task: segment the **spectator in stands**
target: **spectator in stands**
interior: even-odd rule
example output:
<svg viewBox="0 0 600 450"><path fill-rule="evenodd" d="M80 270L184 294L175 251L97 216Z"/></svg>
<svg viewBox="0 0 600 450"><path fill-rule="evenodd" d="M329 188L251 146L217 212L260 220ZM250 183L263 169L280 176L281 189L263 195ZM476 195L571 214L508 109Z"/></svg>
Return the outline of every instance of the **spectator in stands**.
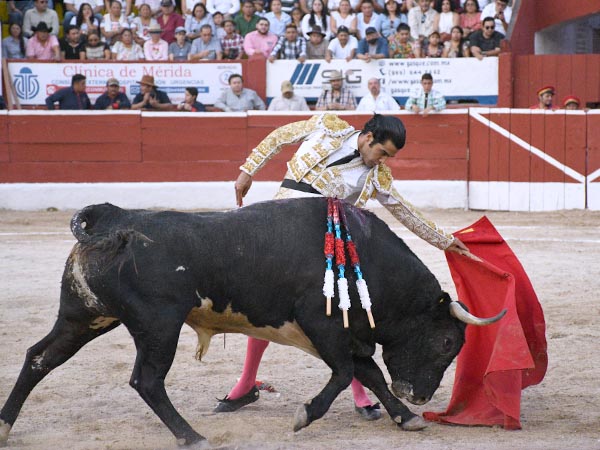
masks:
<svg viewBox="0 0 600 450"><path fill-rule="evenodd" d="M189 57L189 59L193 61L202 60L221 60L223 56L222 48L220 42L212 33L212 29L210 25L204 24L200 31L200 37L192 42Z"/></svg>
<svg viewBox="0 0 600 450"><path fill-rule="evenodd" d="M581 102L579 98L577 96L571 95L564 98L563 103L563 108L567 110L578 110L580 107Z"/></svg>
<svg viewBox="0 0 600 450"><path fill-rule="evenodd" d="M224 21L224 27L226 34L221 40L221 44L223 52L223 59L240 60L244 55L243 44L244 40L242 36L236 32L234 20L228 19Z"/></svg>
<svg viewBox="0 0 600 450"><path fill-rule="evenodd" d="M446 58L465 57L469 57L470 55L468 42L463 38L463 29L459 26L454 26L451 31L451 39L444 43L444 48L443 52L442 57Z"/></svg>
<svg viewBox="0 0 600 450"><path fill-rule="evenodd" d="M77 15L72 17L70 21L70 25L79 27L82 39L82 40L86 41L89 31L95 30L93 31L99 31L102 16L99 18L95 15L91 5L87 3L81 3ZM64 27L65 30L68 27Z"/></svg>
<svg viewBox="0 0 600 450"><path fill-rule="evenodd" d="M174 11L174 5L171 0L162 0L161 5L161 14L156 18L162 30L161 38L169 44L175 41L175 29L179 27L184 27L185 23L183 17L175 12Z"/></svg>
<svg viewBox="0 0 600 450"><path fill-rule="evenodd" d="M35 0L34 7L25 11L23 22L23 32L26 37L32 36L35 31L34 28L43 21L48 26L51 31L51 34L58 36L59 26L58 14L52 9L48 8L48 0Z"/></svg>
<svg viewBox="0 0 600 450"><path fill-rule="evenodd" d="M243 79L241 75L237 74L232 74L228 80L230 88L222 92L222 93L214 106L226 112L244 112L250 110L265 110L266 108L264 101L259 97L257 93L253 90L243 87Z"/></svg>
<svg viewBox="0 0 600 450"><path fill-rule="evenodd" d="M134 41L132 29L124 29L121 34L120 38L111 49L111 59L122 61L136 61L145 59L144 51L141 46Z"/></svg>
<svg viewBox="0 0 600 450"><path fill-rule="evenodd" d="M418 6L415 7L409 10L408 15L408 24L411 30L411 36L415 42L419 42L420 46L423 47L423 44L426 39L434 30L434 24L436 17L438 14L431 6L430 0L418 0Z"/></svg>
<svg viewBox="0 0 600 450"><path fill-rule="evenodd" d="M459 25L460 21L460 17L458 13L454 11L454 6L451 0L437 0L435 9L439 13L434 17L433 29L438 32L442 43L450 40L452 27Z"/></svg>
<svg viewBox="0 0 600 450"><path fill-rule="evenodd" d="M357 38L362 39L366 37L366 32L367 28L375 28L379 32L381 28L380 16L375 12L373 0L362 0L360 7L361 12L357 16Z"/></svg>
<svg viewBox="0 0 600 450"><path fill-rule="evenodd" d="M109 78L106 84L107 88L105 92L98 97L94 105L94 109L99 110L108 110L129 109L131 108L131 104L128 98L124 93L120 91L120 84L117 78Z"/></svg>
<svg viewBox="0 0 600 450"><path fill-rule="evenodd" d="M330 74L329 80L330 88L324 88L317 102L315 109L318 110L356 110L356 101L353 93L349 90L343 87L343 76L341 71L333 70Z"/></svg>
<svg viewBox="0 0 600 450"><path fill-rule="evenodd" d="M159 25L155 25L149 29L150 40L146 41L143 48L144 52L145 59L148 61L164 61L168 60L168 49L169 45L166 41L161 38L162 31Z"/></svg>
<svg viewBox="0 0 600 450"><path fill-rule="evenodd" d="M28 41L26 48L26 57L30 59L47 60L51 60L60 61L60 49L59 42L56 36L51 34L52 28L48 26L45 22L40 22L33 28L34 34Z"/></svg>
<svg viewBox="0 0 600 450"><path fill-rule="evenodd" d="M302 34L302 21L303 15L302 11L298 8L293 8L291 12L290 13L290 17L292 18L292 22L297 28L300 34L301 32Z"/></svg>
<svg viewBox="0 0 600 450"><path fill-rule="evenodd" d="M469 39L469 37L472 32L480 30L482 26L481 17L481 13L479 9L479 5L478 0L467 0L464 4L464 11L460 15L460 22L459 24L463 30L465 39Z"/></svg>
<svg viewBox="0 0 600 450"><path fill-rule="evenodd" d="M122 10L122 14L125 20L127 22L132 14L133 2L133 0L119 0L121 3L123 9ZM111 0L104 0L104 8L107 12L110 8L111 4ZM173 0L174 3L175 0Z"/></svg>
<svg viewBox="0 0 600 450"><path fill-rule="evenodd" d="M369 93L362 98L356 109L358 111L378 112L387 111L395 111L400 110L400 106L393 97L385 93L381 92L381 84L379 78L372 78L368 80L368 87Z"/></svg>
<svg viewBox="0 0 600 450"><path fill-rule="evenodd" d="M70 25L76 25L72 23L72 19L78 16L84 4L88 4L93 13L91 17L95 17L98 23L100 23L102 19L102 12L104 5L102 0L63 0L64 8L65 6L63 25L63 29L65 29ZM93 19L90 17L90 23L93 23ZM77 24L81 29L82 24Z"/></svg>
<svg viewBox="0 0 600 450"><path fill-rule="evenodd" d="M358 46L356 54L357 59L365 60L368 64L371 60L380 59L388 58L389 52L388 41L384 37L380 36L377 30L373 27L370 27L365 30L365 37L358 42Z"/></svg>
<svg viewBox="0 0 600 450"><path fill-rule="evenodd" d="M137 7L139 15L141 15L141 8L144 4L148 5L151 11L151 16L154 17L159 16L157 15L161 13L160 4L162 0L135 0L135 6Z"/></svg>
<svg viewBox="0 0 600 450"><path fill-rule="evenodd" d="M131 29L135 31L134 39L137 44L143 47L146 41L150 40L149 28L159 26L157 21L152 15L152 11L150 5L143 3L138 8L139 15L132 20Z"/></svg>
<svg viewBox="0 0 600 450"><path fill-rule="evenodd" d="M400 59L413 58L420 57L420 45L416 42L412 42L410 32L410 27L406 24L400 24L397 28L396 32L389 40L389 58Z"/></svg>
<svg viewBox="0 0 600 450"><path fill-rule="evenodd" d="M303 36L307 39L309 39L308 33L311 32L314 26L319 26L325 34L325 38L329 39L331 35L330 26L330 18L327 7L323 0L313 0L310 12L303 17L301 24Z"/></svg>
<svg viewBox="0 0 600 450"><path fill-rule="evenodd" d="M432 75L428 73L424 73L421 78L421 86L415 88L407 100L404 108L408 111L426 116L431 112L444 110L446 106L446 101L443 95L439 92L433 89L433 80Z"/></svg>
<svg viewBox="0 0 600 450"><path fill-rule="evenodd" d="M482 22L482 29L471 34L469 39L470 43L470 51L473 56L480 60L486 57L499 55L501 50L500 46L504 36L496 31L495 30L495 19L492 17L485 17Z"/></svg>
<svg viewBox="0 0 600 450"><path fill-rule="evenodd" d="M100 31L105 41L110 45L114 44L120 36L123 29L129 28L129 24L126 19L122 14L122 6L120 0L111 0L110 3L109 13L105 15L101 24Z"/></svg>
<svg viewBox="0 0 600 450"><path fill-rule="evenodd" d="M218 11L225 15L232 17L236 15L240 10L240 4L239 0L207 0L206 4L208 12L214 15Z"/></svg>
<svg viewBox="0 0 600 450"><path fill-rule="evenodd" d="M325 60L330 63L332 59L343 59L348 62L355 58L358 45L358 41L355 37L350 35L349 29L344 26L340 26L337 30L337 37L330 42L328 46Z"/></svg>
<svg viewBox="0 0 600 450"><path fill-rule="evenodd" d="M55 103L58 102L60 110L85 110L91 108L91 103L85 91L86 89L86 77L81 74L72 75L71 86L66 88L61 89L47 97L45 101L48 110L55 110Z"/></svg>
<svg viewBox="0 0 600 450"><path fill-rule="evenodd" d="M201 4L205 5L205 0L180 0L180 3L179 1L181 12L183 17L187 20L187 18L193 15L193 10L197 4ZM207 16L209 14L205 7L205 12Z"/></svg>
<svg viewBox="0 0 600 450"><path fill-rule="evenodd" d="M197 101L198 92L197 88L193 87L187 87L185 91L185 96L183 102L177 105L177 110L181 111L194 112L205 112L206 110L205 105Z"/></svg>
<svg viewBox="0 0 600 450"><path fill-rule="evenodd" d="M265 0L253 0L253 4L255 9L255 14L260 17L265 17L266 13L265 6Z"/></svg>
<svg viewBox="0 0 600 450"><path fill-rule="evenodd" d="M326 57L326 53L328 46L328 42L325 38L325 33L322 32L320 26L314 26L312 30L308 33L309 35L309 39L307 43L307 59L323 59Z"/></svg>
<svg viewBox="0 0 600 450"><path fill-rule="evenodd" d="M111 57L111 52L110 48L107 43L102 42L99 33L95 31L91 31L88 33L88 37L85 43L85 54L87 60L109 60Z"/></svg>
<svg viewBox="0 0 600 450"><path fill-rule="evenodd" d="M15 23L22 27L23 23L23 17L25 12L30 9L34 8L34 0L10 0L7 2L8 10L8 23L11 24Z"/></svg>
<svg viewBox="0 0 600 450"><path fill-rule="evenodd" d="M401 4L394 0L387 0L385 4L385 11L380 15L381 23L381 33L383 37L387 39L394 34L398 26L402 23L407 23L408 21L407 16L401 12Z"/></svg>
<svg viewBox="0 0 600 450"><path fill-rule="evenodd" d="M133 98L131 109L156 110L168 110L173 109L171 101L166 93L159 90L155 84L154 77L149 75L143 75L141 80L137 83L140 84L140 92Z"/></svg>
<svg viewBox="0 0 600 450"><path fill-rule="evenodd" d="M512 14L512 8L508 6L508 0L495 0L494 2L489 4L482 9L481 17L493 17L495 21L495 30L504 37L508 29Z"/></svg>
<svg viewBox="0 0 600 450"><path fill-rule="evenodd" d="M541 88L537 91L538 103L530 107L530 109L553 110L558 109L553 105L553 101L555 93L555 88L549 85Z"/></svg>
<svg viewBox="0 0 600 450"><path fill-rule="evenodd" d="M2 40L2 57L9 59L22 59L26 57L27 39L23 35L22 28L19 23L14 22L9 25L9 35Z"/></svg>
<svg viewBox="0 0 600 450"><path fill-rule="evenodd" d="M334 11L339 11L340 9L341 4L341 0L328 0L327 3L328 8L330 12L330 14ZM358 11L359 10L359 6L360 0L350 0L350 10L354 12Z"/></svg>
<svg viewBox="0 0 600 450"><path fill-rule="evenodd" d="M264 16L269 20L270 24L270 31L280 37L286 33L286 25L293 23L290 15L282 11L282 5L281 0L271 0L270 5L271 11Z"/></svg>
<svg viewBox="0 0 600 450"><path fill-rule="evenodd" d="M186 29L182 27L178 27L175 32L176 41L170 44L168 50L168 57L170 61L184 61L188 60L191 53L192 44L186 39Z"/></svg>
<svg viewBox="0 0 600 450"><path fill-rule="evenodd" d="M223 21L225 20L223 14L217 11L212 15L215 28L216 32L214 34L218 39L222 39L225 35L225 31L223 27Z"/></svg>
<svg viewBox="0 0 600 450"><path fill-rule="evenodd" d="M284 80L281 85L281 96L273 98L268 108L269 111L309 111L309 108L304 97L295 95L292 83L288 80Z"/></svg>
<svg viewBox="0 0 600 450"><path fill-rule="evenodd" d="M244 50L247 55L250 56L257 54L262 54L265 58L269 57L278 40L277 36L269 31L269 21L265 18L260 18L256 25L256 30L247 34L244 38Z"/></svg>
<svg viewBox="0 0 600 450"><path fill-rule="evenodd" d="M247 34L256 30L256 26L260 17L256 16L254 6L251 0L244 0L241 9L241 14L236 15L234 20L238 31L244 38Z"/></svg>
<svg viewBox="0 0 600 450"><path fill-rule="evenodd" d="M355 35L357 32L357 16L353 11L349 0L339 0L339 9L330 13L330 28L332 35L337 36L339 27L344 27L348 30L350 34Z"/></svg>
<svg viewBox="0 0 600 450"><path fill-rule="evenodd" d="M444 47L440 41L440 35L437 31L433 31L430 35L427 41L427 44L422 47L421 57L426 58L439 58L442 56Z"/></svg>
<svg viewBox="0 0 600 450"><path fill-rule="evenodd" d="M295 0L281 0L282 4L282 11L285 12L290 15L290 18L292 15L292 11L295 9L299 9L298 6L298 2ZM302 13L301 10L300 13Z"/></svg>
<svg viewBox="0 0 600 450"><path fill-rule="evenodd" d="M80 38L80 29L76 26L69 26L65 31L65 38L60 40L61 58L64 60L85 60L85 47Z"/></svg>
<svg viewBox="0 0 600 450"><path fill-rule="evenodd" d="M200 30L204 24L211 26L213 35L215 35L216 29L211 15L207 11L205 5L202 3L198 3L193 7L192 14L187 17L185 23L185 30L187 34L187 39L192 40L192 41L200 36Z"/></svg>
<svg viewBox="0 0 600 450"><path fill-rule="evenodd" d="M290 60L295 59L302 63L306 60L306 40L301 36L299 36L296 28L293 24L289 24L286 28L285 35L280 37L279 38L268 59L273 62L277 59L286 59Z"/></svg>

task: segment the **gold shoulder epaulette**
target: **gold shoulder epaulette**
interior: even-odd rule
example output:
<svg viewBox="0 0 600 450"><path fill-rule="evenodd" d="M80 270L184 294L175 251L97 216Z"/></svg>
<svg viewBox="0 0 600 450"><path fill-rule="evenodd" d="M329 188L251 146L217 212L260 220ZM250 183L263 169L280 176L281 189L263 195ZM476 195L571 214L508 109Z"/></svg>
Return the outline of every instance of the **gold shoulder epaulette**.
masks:
<svg viewBox="0 0 600 450"><path fill-rule="evenodd" d="M323 127L326 134L333 137L340 137L352 132L356 129L338 116L330 113L327 113L320 116L320 121Z"/></svg>

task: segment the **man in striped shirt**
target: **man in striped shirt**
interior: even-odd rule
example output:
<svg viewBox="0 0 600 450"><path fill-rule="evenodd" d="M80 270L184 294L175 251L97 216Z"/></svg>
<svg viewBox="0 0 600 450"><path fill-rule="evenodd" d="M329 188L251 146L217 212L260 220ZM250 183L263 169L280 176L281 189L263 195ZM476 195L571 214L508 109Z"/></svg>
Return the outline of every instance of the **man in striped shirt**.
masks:
<svg viewBox="0 0 600 450"><path fill-rule="evenodd" d="M269 61L273 62L277 59L285 59L289 60L296 59L301 63L306 60L306 42L304 37L298 35L298 30L294 24L287 24L285 31L285 35L280 37L279 38L269 57Z"/></svg>
<svg viewBox="0 0 600 450"><path fill-rule="evenodd" d="M443 95L439 92L432 89L433 83L432 74L426 73L421 76L421 87L419 87L411 93L405 105L405 110L426 116L431 112L444 110L446 106L446 101Z"/></svg>

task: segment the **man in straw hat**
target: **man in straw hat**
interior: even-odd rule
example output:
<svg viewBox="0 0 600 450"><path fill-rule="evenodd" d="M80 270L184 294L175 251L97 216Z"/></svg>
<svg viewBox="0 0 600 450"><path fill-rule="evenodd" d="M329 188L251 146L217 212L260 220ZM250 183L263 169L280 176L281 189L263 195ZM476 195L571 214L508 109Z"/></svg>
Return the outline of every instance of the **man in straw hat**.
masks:
<svg viewBox="0 0 600 450"><path fill-rule="evenodd" d="M148 31L150 38L145 42L143 47L145 59L148 61L164 61L168 60L169 48L169 44L164 40L161 37L162 30L158 24L154 24L149 27Z"/></svg>
<svg viewBox="0 0 600 450"><path fill-rule="evenodd" d="M271 133L254 149L241 167L241 172L235 183L236 203L242 207L244 197L250 189L254 175L287 144L302 143L287 165L288 169L283 182L275 198L288 198L318 196L337 197L348 201L359 207L364 207L369 199L376 199L390 211L392 215L421 238L440 249L470 255L463 243L426 218L397 192L394 186L391 171L385 163L388 158L393 158L405 144L406 136L404 125L397 117L376 114L368 120L361 132L334 114L313 115L309 120L293 123L280 127ZM260 395L256 387L256 377L261 358L269 342L249 337L243 372L237 384L227 396L218 403L215 412L231 412L257 400ZM368 421L380 418L379 406L372 404L363 387L356 379L351 383L356 411Z"/></svg>
<svg viewBox="0 0 600 450"><path fill-rule="evenodd" d="M166 93L157 89L153 76L147 75L143 75L142 79L137 83L140 84L140 93L137 94L133 100L131 109L158 110L169 110L173 109L171 101Z"/></svg>
<svg viewBox="0 0 600 450"><path fill-rule="evenodd" d="M538 103L530 107L530 109L553 110L557 109L553 105L553 100L555 93L555 87L548 85L541 88L537 91Z"/></svg>
<svg viewBox="0 0 600 450"><path fill-rule="evenodd" d="M333 70L329 72L329 86L324 86L323 90L317 102L316 107L317 110L356 110L356 101L353 94L350 90L343 88L343 80L344 78L342 72L337 70Z"/></svg>

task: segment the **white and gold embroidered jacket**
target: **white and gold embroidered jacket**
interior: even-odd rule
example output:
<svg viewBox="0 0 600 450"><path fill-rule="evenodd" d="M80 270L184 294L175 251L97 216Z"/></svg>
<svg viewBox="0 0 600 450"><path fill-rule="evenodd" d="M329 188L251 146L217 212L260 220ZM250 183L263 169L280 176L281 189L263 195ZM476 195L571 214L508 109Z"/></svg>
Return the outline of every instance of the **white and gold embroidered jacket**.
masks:
<svg viewBox="0 0 600 450"><path fill-rule="evenodd" d="M311 119L285 125L273 131L254 149L240 169L252 177L275 155L280 152L283 145L304 141L287 165L288 171L285 177L295 181L308 184L325 196L342 198L352 202L359 207L364 207L369 199L375 198L390 211L393 216L422 239L443 250L452 244L454 238L431 221L427 220L416 208L400 196L394 187L391 171L384 163L370 168L359 157L345 164L327 167L330 156L341 150L347 140L356 142L359 132L335 114L327 114L315 115Z"/></svg>

